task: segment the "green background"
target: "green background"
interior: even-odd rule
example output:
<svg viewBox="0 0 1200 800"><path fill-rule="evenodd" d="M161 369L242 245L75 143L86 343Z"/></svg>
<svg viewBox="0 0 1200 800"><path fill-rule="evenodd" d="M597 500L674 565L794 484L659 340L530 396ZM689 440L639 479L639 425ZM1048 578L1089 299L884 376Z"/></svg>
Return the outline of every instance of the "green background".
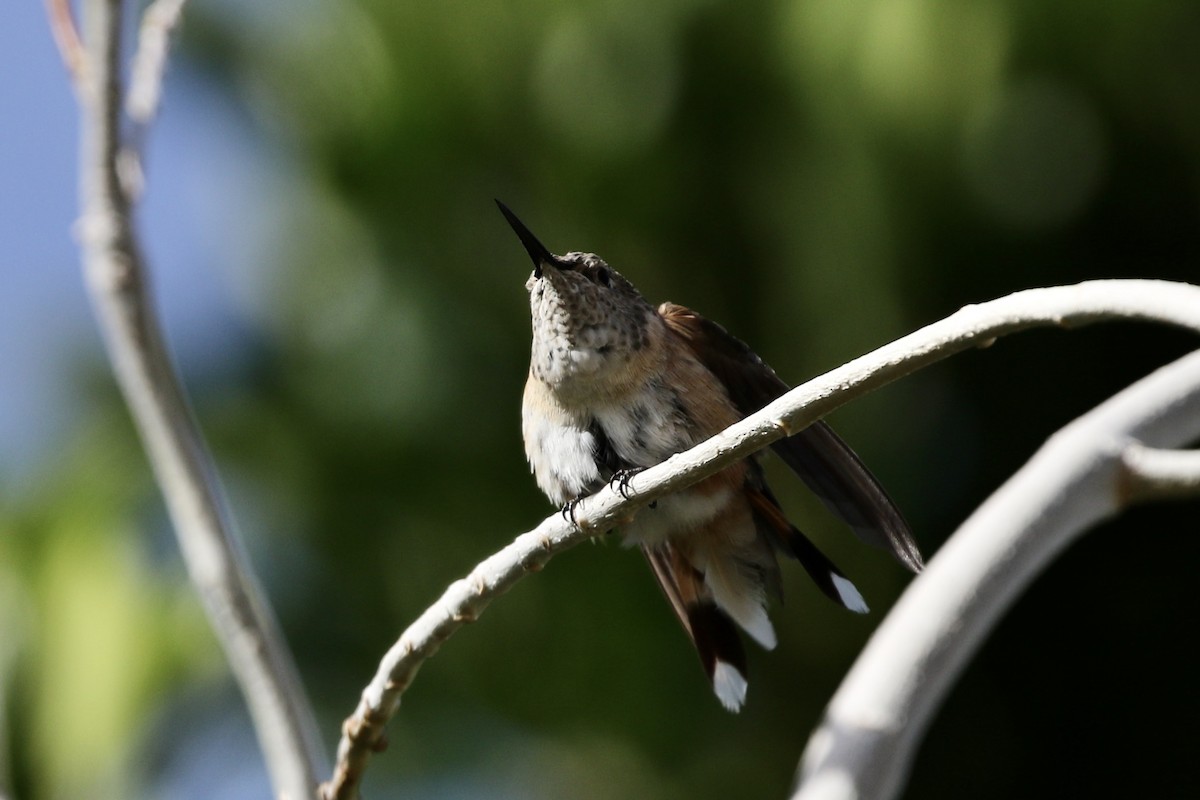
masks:
<svg viewBox="0 0 1200 800"><path fill-rule="evenodd" d="M1114 276L1196 280L1200 233L1200 6L1190 2L944 0L577 2L322 2L250 16L197 1L190 5L178 59L219 83L276 155L285 176L261 212L283 230L255 277L269 303L249 310L241 356L221 369L185 375L253 559L279 612L331 744L386 647L452 580L552 511L528 474L518 433L528 348L527 257L491 201L501 197L553 251L597 251L655 301L676 300L722 322L794 384L970 304L1026 288ZM722 711L641 558L611 542L575 549L520 585L425 665L389 730L391 749L371 762L365 797L662 798L782 797L828 697L910 576L883 554L860 546L774 465L774 486L791 515L855 580L874 612L857 618L826 603L793 565L785 570L787 603L773 613L781 644L774 653L752 652L749 706L737 717ZM8 782L21 798L237 795L220 781L220 748L208 774L172 784L182 754L248 738L239 701L190 590L142 454L102 363L81 363L79 385L91 409L41 476L0 505L0 659ZM1041 578L1006 617L948 699L918 757L906 798L1197 797L1197 511L1195 501L1134 510L1090 533ZM1026 332L951 359L854 403L831 418L903 507L927 556L1057 428L1196 344L1188 334L1123 323L1074 331Z"/></svg>

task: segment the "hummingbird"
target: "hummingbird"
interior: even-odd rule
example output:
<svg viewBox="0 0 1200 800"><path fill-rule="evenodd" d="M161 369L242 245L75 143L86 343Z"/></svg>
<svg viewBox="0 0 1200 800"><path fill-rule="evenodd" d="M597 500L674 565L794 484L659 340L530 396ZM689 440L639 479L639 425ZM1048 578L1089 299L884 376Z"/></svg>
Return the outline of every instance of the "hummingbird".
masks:
<svg viewBox="0 0 1200 800"><path fill-rule="evenodd" d="M626 494L629 477L703 441L784 394L790 388L748 346L714 322L679 304L651 305L627 279L592 252L551 253L499 199L496 203L534 262L527 282L532 320L531 362L521 407L524 449L539 489L573 521L575 503L608 484ZM760 459L752 455L689 487L659 499L620 527L624 544L639 548L696 650L719 702L732 713L743 708L747 689L747 660L738 628L765 649L775 648L778 639L767 613L768 600L781 600L778 553L796 559L826 596L852 612L867 613L867 605L854 585L787 517L766 482ZM819 421L772 445L773 450L827 507L865 542L889 550L902 565L917 573L924 563L903 514L852 449L826 423Z"/></svg>

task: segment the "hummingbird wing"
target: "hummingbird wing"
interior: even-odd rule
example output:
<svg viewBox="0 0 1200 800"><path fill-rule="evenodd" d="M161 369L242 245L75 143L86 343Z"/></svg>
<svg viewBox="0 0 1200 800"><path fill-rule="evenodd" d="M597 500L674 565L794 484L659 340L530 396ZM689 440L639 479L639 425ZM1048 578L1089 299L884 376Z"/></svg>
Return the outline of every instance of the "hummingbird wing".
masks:
<svg viewBox="0 0 1200 800"><path fill-rule="evenodd" d="M704 585L704 576L667 542L653 547L645 546L641 548L656 577L661 588L693 643L720 703L735 714L744 703L747 686L747 670L745 653L735 623L709 597Z"/></svg>
<svg viewBox="0 0 1200 800"><path fill-rule="evenodd" d="M773 443L772 448L833 514L847 524L862 541L890 551L904 566L917 573L923 566L923 560L907 522L878 481L848 445L824 421L818 421L798 433ZM733 403L744 416L754 413L790 389L757 354L719 325L680 305L665 302L657 309L668 328L686 342L695 355L724 385Z"/></svg>

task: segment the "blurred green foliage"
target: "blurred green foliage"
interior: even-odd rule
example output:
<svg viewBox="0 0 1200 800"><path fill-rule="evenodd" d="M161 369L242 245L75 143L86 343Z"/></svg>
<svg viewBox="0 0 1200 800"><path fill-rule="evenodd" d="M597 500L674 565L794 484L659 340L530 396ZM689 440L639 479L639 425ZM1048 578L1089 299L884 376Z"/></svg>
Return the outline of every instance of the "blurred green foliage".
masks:
<svg viewBox="0 0 1200 800"><path fill-rule="evenodd" d="M553 250L596 250L655 300L677 300L725 323L794 383L971 303L1027 287L1106 277L1197 278L1200 229L1200 6L1187 2L947 0L389 2L358 0L247 14L190 6L183 55L225 84L290 167L274 209L285 229L259 279L271 302L246 307L256 334L241 362L192 386L243 530L324 719L330 743L387 645L451 580L550 512L525 469L517 422L528 344L524 254L491 203L502 197ZM782 473L775 485L792 514L854 576L876 613L864 619L838 612L790 569L776 653L753 652L749 708L737 718L721 711L640 558L610 543L575 550L514 590L422 670L368 775L365 796L604 798L781 797L828 696L908 577L883 555L860 548ZM178 698L227 681L167 534L164 516L116 396L93 386L95 411L36 489L0 509L0 675L6 688L8 770L21 797L129 796L155 785L158 753L182 746L190 723ZM1195 502L1134 511L1083 540L1021 600L950 698L918 760L908 797L1196 796L1194 642L1198 607L1189 576L1199 554ZM834 421L900 500L928 554L1056 428L1195 343L1180 333L1121 325L1081 332L1025 334L900 382L834 416Z"/></svg>

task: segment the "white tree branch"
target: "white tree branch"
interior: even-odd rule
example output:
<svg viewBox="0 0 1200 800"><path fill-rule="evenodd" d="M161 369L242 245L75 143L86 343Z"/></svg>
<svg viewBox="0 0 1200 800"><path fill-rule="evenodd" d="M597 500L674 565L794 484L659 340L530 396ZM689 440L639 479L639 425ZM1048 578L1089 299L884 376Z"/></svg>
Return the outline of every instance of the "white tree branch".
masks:
<svg viewBox="0 0 1200 800"><path fill-rule="evenodd" d="M148 126L154 119L161 102L163 84L168 61L172 34L181 20L186 0L155 0L146 9L142 17L137 48L131 70L130 87L126 103L126 110L133 124L143 127Z"/></svg>
<svg viewBox="0 0 1200 800"><path fill-rule="evenodd" d="M210 455L195 423L167 351L152 304L145 267L131 217L131 204L118 176L121 86L119 77L121 0L87 0L84 7L84 36L81 102L81 244L85 277L116 376L139 431L167 505L190 574L248 704L277 795L295 800L314 796L323 760L315 721L282 636L233 531Z"/></svg>
<svg viewBox="0 0 1200 800"><path fill-rule="evenodd" d="M118 154L118 172L127 195L134 200L139 198L144 188L144 172L143 159L148 133L160 106L173 33L181 20L186 0L155 0L146 9L142 16L137 45L131 70L130 85L125 104L126 112L131 123L126 142Z"/></svg>
<svg viewBox="0 0 1200 800"><path fill-rule="evenodd" d="M1142 447L1137 440L1158 447L1184 446L1200 435L1200 351L1196 351L1146 377L1058 432L961 526L908 588L875 633L832 700L801 761L800 780L792 800L885 800L900 792L930 718L973 653L1018 594L1080 533L1138 499L1200 489L1200 460L1196 452L1176 453Z"/></svg>
<svg viewBox="0 0 1200 800"><path fill-rule="evenodd" d="M969 347L990 344L996 337L1024 329L1052 325L1071 327L1104 320L1136 319L1186 327L1200 333L1200 287L1157 281L1093 281L1073 286L1028 290L963 310L797 387L770 405L696 447L632 477L629 500L607 487L577 506L578 529L556 514L477 566L468 576L450 585L441 598L412 623L384 657L353 714L344 723L334 774L321 789L325 798L353 799L371 754L385 747L384 729L421 665L461 626L477 618L487 605L529 572L539 570L553 555L616 526L653 499L695 482L789 434L798 431L843 404L904 375Z"/></svg>
<svg viewBox="0 0 1200 800"><path fill-rule="evenodd" d="M1137 442L1130 442L1122 452L1122 460L1125 473L1122 487L1128 499L1132 502L1164 498L1192 496L1200 492L1200 450L1171 450L1147 447Z"/></svg>

